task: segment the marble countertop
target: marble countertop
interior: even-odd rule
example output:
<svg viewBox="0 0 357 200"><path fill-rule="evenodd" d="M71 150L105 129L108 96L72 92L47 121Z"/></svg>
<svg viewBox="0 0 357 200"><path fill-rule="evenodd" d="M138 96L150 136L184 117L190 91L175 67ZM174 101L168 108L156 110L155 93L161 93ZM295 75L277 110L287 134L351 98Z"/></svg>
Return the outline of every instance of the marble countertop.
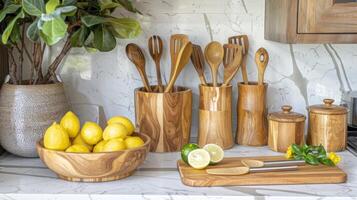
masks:
<svg viewBox="0 0 357 200"><path fill-rule="evenodd" d="M346 151L340 154L343 160L340 166L348 175L348 182L343 184L309 185L287 185L265 186L240 186L218 187L189 187L182 184L176 166L176 160L180 158L179 153L150 153L145 162L137 171L134 175L125 179L117 181L101 183L83 183L69 182L58 179L54 173L44 166L40 159L22 158L5 153L0 156L0 199L74 199L78 200L85 199L118 199L122 200L131 199L159 200L164 199L198 199L202 200L209 199L236 199L239 195L239 200L250 199L294 199L304 197L304 199L329 199L332 197L339 197L339 199L357 199L357 158L350 153ZM279 153L272 152L266 147L249 147L237 146L226 152L226 156L243 156L280 155Z"/></svg>

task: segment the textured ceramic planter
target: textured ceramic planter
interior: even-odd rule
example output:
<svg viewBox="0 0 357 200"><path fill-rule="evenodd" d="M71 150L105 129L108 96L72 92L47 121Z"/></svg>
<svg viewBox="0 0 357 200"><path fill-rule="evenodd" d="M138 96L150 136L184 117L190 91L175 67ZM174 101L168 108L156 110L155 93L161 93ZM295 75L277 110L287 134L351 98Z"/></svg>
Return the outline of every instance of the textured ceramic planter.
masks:
<svg viewBox="0 0 357 200"><path fill-rule="evenodd" d="M58 121L66 111L68 111L69 107L62 83L54 83L56 84L36 85L18 85L4 84L0 92L0 141L3 148L9 152L19 156L28 157L38 157L36 150L36 142L43 137L44 132L48 126L52 124L54 121Z"/></svg>

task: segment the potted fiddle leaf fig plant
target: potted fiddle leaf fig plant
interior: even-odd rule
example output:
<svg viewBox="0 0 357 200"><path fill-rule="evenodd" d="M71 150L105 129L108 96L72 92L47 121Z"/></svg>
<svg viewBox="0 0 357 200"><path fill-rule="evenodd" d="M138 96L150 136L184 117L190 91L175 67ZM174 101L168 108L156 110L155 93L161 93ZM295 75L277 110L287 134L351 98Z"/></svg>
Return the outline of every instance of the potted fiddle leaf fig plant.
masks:
<svg viewBox="0 0 357 200"><path fill-rule="evenodd" d="M138 36L141 31L140 23L134 19L125 17L117 17L112 13L117 9L124 9L130 12L139 13L135 8L130 0L0 0L0 22L4 26L1 32L1 43L7 47L9 60L9 81L3 85L0 94L0 137L1 145L8 151L19 156L36 157L35 143L43 136L43 132L53 121L57 120L69 109L67 100L64 93L63 85L59 81L56 74L57 69L71 48L80 47L106 52L113 50L116 46L116 39L131 38ZM52 45L62 45L62 49L48 65L44 65L46 52ZM29 73L29 77L24 76Z"/></svg>

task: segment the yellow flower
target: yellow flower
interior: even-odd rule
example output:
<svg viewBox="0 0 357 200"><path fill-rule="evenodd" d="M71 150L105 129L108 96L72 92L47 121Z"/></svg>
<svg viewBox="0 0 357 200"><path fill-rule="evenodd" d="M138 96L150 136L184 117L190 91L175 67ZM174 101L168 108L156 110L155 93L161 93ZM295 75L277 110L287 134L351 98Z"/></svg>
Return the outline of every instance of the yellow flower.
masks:
<svg viewBox="0 0 357 200"><path fill-rule="evenodd" d="M334 152L330 152L329 155L330 160L336 165L341 161L341 157L335 153Z"/></svg>
<svg viewBox="0 0 357 200"><path fill-rule="evenodd" d="M292 148L293 147L289 146L286 152L285 158L286 157L288 159L294 158L293 157L293 153Z"/></svg>

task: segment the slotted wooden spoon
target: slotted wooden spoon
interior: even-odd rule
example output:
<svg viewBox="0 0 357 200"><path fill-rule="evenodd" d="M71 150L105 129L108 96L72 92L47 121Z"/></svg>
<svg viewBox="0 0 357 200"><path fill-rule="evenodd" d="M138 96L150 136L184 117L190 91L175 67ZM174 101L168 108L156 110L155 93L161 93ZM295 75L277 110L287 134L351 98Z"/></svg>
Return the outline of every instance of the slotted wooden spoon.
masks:
<svg viewBox="0 0 357 200"><path fill-rule="evenodd" d="M193 50L191 56L191 61L193 64L198 74L200 81L202 85L206 85L207 83L207 82L204 75L204 67L205 63L204 59L203 52L200 46L198 45L193 44L192 47Z"/></svg>
<svg viewBox="0 0 357 200"><path fill-rule="evenodd" d="M267 172L286 171L294 171L298 169L298 166L286 166L282 167L264 167L258 168L240 167L220 168L211 169L207 169L206 171L208 174L215 175L224 175L228 176L239 175L244 175L250 173Z"/></svg>
<svg viewBox="0 0 357 200"><path fill-rule="evenodd" d="M131 62L135 65L140 75L145 88L147 92L152 92L149 82L147 78L145 67L145 58L143 53L139 46L133 43L131 43L126 46L126 52L127 56Z"/></svg>
<svg viewBox="0 0 357 200"><path fill-rule="evenodd" d="M264 76L267 65L269 61L269 55L265 48L261 48L259 49L258 49L255 55L255 61L257 65L258 69L258 84L261 85L264 83Z"/></svg>
<svg viewBox="0 0 357 200"><path fill-rule="evenodd" d="M174 67L172 72L172 76L167 87L164 92L166 93L170 92L178 76L182 70L187 64L189 61L190 57L192 53L192 46L191 42L189 42L181 48L177 57L177 63Z"/></svg>
<svg viewBox="0 0 357 200"><path fill-rule="evenodd" d="M249 43L248 36L246 35L240 35L238 36L233 36L228 38L228 42L231 44L236 44L242 46L243 50L243 60L241 66L242 76L244 84L248 84L247 64L248 53L249 49Z"/></svg>
<svg viewBox="0 0 357 200"><path fill-rule="evenodd" d="M174 69L177 64L178 60L178 56L180 51L189 41L189 39L187 35L183 34L175 34L170 36L170 48L171 64L171 68L170 79L172 79Z"/></svg>
<svg viewBox="0 0 357 200"><path fill-rule="evenodd" d="M303 160L287 160L269 161L251 160L242 160L241 163L245 166L250 168L267 167L287 166L303 165L305 165L305 161Z"/></svg>
<svg viewBox="0 0 357 200"><path fill-rule="evenodd" d="M224 50L224 56L223 60L224 70L224 81L223 85L225 86L230 84L231 81L237 73L241 65L242 61L242 47L238 45L232 44L226 44L223 46Z"/></svg>
<svg viewBox="0 0 357 200"><path fill-rule="evenodd" d="M223 60L224 55L224 51L223 46L218 42L214 41L212 42L211 42L206 46L204 54L207 62L209 64L211 71L212 75L213 85L215 87L217 87L217 76L218 70L220 65Z"/></svg>
<svg viewBox="0 0 357 200"><path fill-rule="evenodd" d="M159 92L163 92L163 88L161 75L160 64L160 60L162 56L163 50L163 44L162 40L159 36L156 35L152 36L151 36L148 41L148 46L150 54L155 63L156 69L157 82L158 81Z"/></svg>

